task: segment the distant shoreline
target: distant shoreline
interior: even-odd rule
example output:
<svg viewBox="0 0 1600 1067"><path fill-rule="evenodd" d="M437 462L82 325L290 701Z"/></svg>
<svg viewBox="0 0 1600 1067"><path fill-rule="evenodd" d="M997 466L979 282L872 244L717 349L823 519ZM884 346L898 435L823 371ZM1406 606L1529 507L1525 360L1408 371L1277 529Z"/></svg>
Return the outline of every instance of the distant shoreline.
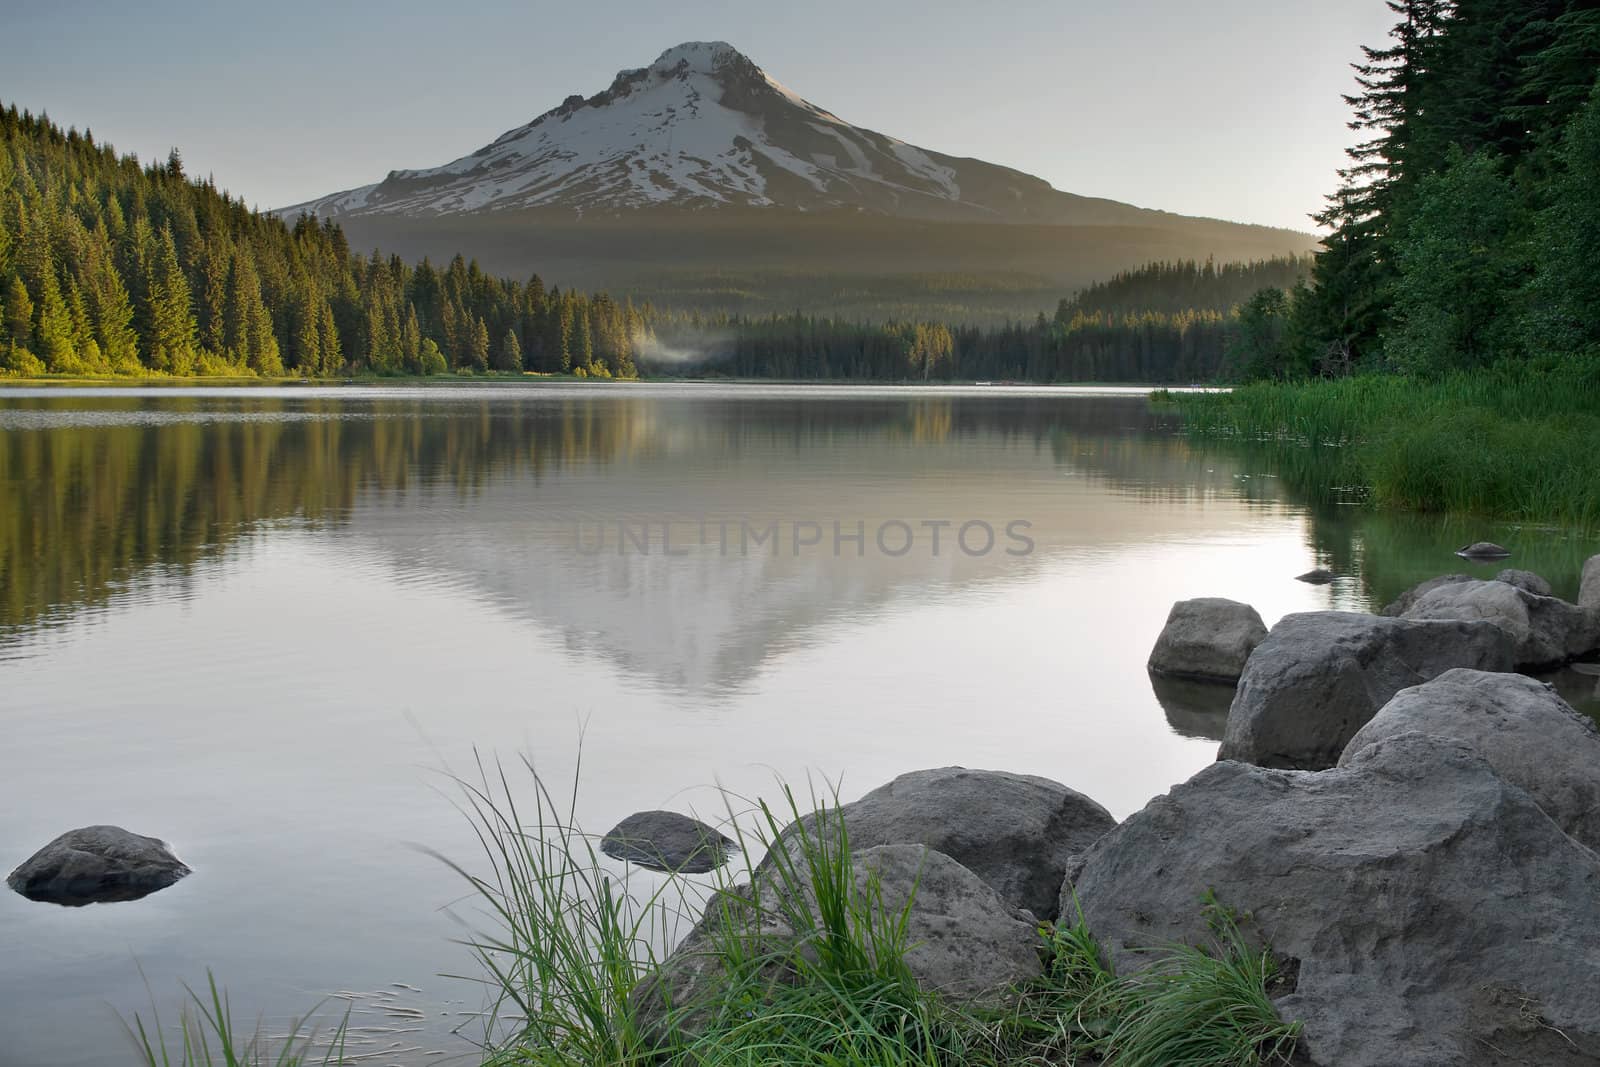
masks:
<svg viewBox="0 0 1600 1067"><path fill-rule="evenodd" d="M372 386L430 388L453 386L490 387L530 386L619 388L667 385L793 386L925 390L958 389L1031 390L1060 390L1109 389L1150 394L1228 391L1226 386L1192 384L1184 385L1132 382L1048 382L952 380L938 381L835 378L691 377L666 376L631 379L581 379L574 376L527 372L520 375L493 374L418 376L363 375L331 378L275 377L206 377L60 376L0 377L0 390L43 387L72 388L251 388Z"/></svg>

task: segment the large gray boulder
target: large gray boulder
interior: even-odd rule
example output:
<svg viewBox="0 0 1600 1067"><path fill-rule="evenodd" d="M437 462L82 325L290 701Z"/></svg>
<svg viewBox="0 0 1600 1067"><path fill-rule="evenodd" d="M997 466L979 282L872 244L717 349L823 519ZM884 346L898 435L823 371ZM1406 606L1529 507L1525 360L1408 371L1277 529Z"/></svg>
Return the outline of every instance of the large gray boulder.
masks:
<svg viewBox="0 0 1600 1067"><path fill-rule="evenodd" d="M1594 555L1586 561L1582 573L1579 605L1592 612L1600 615L1600 555Z"/></svg>
<svg viewBox="0 0 1600 1067"><path fill-rule="evenodd" d="M708 824L676 812L653 810L634 813L623 820L602 838L601 850L609 856L658 871L685 873L706 873L722 865L736 846L734 842Z"/></svg>
<svg viewBox="0 0 1600 1067"><path fill-rule="evenodd" d="M1238 680L1251 653L1267 635L1267 629L1257 611L1249 605L1222 598L1198 598L1175 602L1148 661L1148 669L1155 673L1175 677L1232 684Z"/></svg>
<svg viewBox="0 0 1600 1067"><path fill-rule="evenodd" d="M961 1004L1000 1007L1015 988L1043 975L1045 942L1034 916L1003 901L983 880L943 853L918 845L900 844L851 851L850 863L858 903L892 924L911 902L904 934L905 962L919 986ZM691 1036L707 1024L716 1006L709 996L725 979L724 957L718 946L736 945L746 958L766 958L760 977L763 982L795 981L799 972L782 961L798 953L815 962L820 926L815 891L802 864L793 880L772 869L756 875L759 894L746 887L714 896L701 920L652 977L634 993L648 1029L658 1032L669 1027ZM869 887L869 879L876 879L876 894Z"/></svg>
<svg viewBox="0 0 1600 1067"><path fill-rule="evenodd" d="M1356 613L1314 612L1286 615L1252 655L1230 709L1219 758L1245 761L1263 766L1317 770L1334 766L1352 736L1396 693L1458 667L1504 672L1514 668L1513 640L1492 622L1396 619Z"/></svg>
<svg viewBox="0 0 1600 1067"><path fill-rule="evenodd" d="M887 845L920 844L948 856L981 878L1012 906L1027 909L1040 919L1054 918L1058 889L1068 860L1116 825L1109 812L1093 800L1051 779L1008 772L951 767L906 773L840 809L851 850ZM793 850L799 829L785 829L778 846ZM808 834L817 834L817 815L808 815L800 821ZM772 867L770 856L757 868L758 874Z"/></svg>
<svg viewBox="0 0 1600 1067"><path fill-rule="evenodd" d="M1418 599L1440 586L1473 581L1472 577L1466 574L1452 573L1425 580L1407 590L1382 610L1381 614L1388 617L1399 617L1404 615Z"/></svg>
<svg viewBox="0 0 1600 1067"><path fill-rule="evenodd" d="M1541 576L1531 571L1515 569L1504 569L1495 576L1495 580L1508 584L1534 595L1546 597L1553 596L1553 590L1548 581Z"/></svg>
<svg viewBox="0 0 1600 1067"><path fill-rule="evenodd" d="M1527 791L1547 814L1574 839L1600 851L1600 729L1588 718L1579 714L1548 685L1521 675L1454 669L1425 684L1399 692L1349 741L1339 765L1354 761L1365 747L1410 732L1468 742L1483 756L1501 778Z"/></svg>
<svg viewBox="0 0 1600 1067"><path fill-rule="evenodd" d="M170 886L189 873L191 869L177 858L161 840L132 833L118 826L96 825L72 830L55 838L14 870L7 879L8 886L28 899L70 906L135 900Z"/></svg>
<svg viewBox="0 0 1600 1067"><path fill-rule="evenodd" d="M1118 971L1128 972L1145 964L1139 951L1180 941L1200 944L1208 934L1199 903L1209 889L1221 904L1247 917L1245 935L1268 944L1296 979L1292 990L1274 996L1281 1017L1304 1022L1300 1053L1319 1067L1448 1067L1491 1064L1519 1067L1576 1067L1600 1060L1600 856L1566 834L1527 792L1503 779L1480 753L1464 742L1407 732L1368 744L1335 769L1318 773L1267 769L1235 762L1216 763L1133 815L1084 854L1072 886L1088 924Z"/></svg>
<svg viewBox="0 0 1600 1067"><path fill-rule="evenodd" d="M1443 619L1490 622L1505 631L1515 642L1514 660L1518 668L1533 670L1558 666L1600 646L1600 620L1593 613L1553 597L1536 595L1504 581L1473 581L1442 585L1419 597L1401 617L1408 620Z"/></svg>

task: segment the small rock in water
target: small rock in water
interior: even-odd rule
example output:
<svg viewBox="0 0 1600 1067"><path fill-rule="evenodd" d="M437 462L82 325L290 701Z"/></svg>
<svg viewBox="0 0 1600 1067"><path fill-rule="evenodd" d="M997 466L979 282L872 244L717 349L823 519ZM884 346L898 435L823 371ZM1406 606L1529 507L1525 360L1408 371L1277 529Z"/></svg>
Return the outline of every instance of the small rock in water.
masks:
<svg viewBox="0 0 1600 1067"><path fill-rule="evenodd" d="M1337 580L1337 575L1330 571L1323 569L1315 569L1298 576L1296 580L1310 584L1321 585L1329 584Z"/></svg>
<svg viewBox="0 0 1600 1067"><path fill-rule="evenodd" d="M724 864L736 846L734 842L709 825L679 813L664 811L645 811L630 815L604 836L600 848L606 855L657 871L684 873L706 873Z"/></svg>
<svg viewBox="0 0 1600 1067"><path fill-rule="evenodd" d="M32 900L70 906L136 900L167 887L191 872L189 867L176 858L161 840L136 834L115 826L99 825L75 829L56 838L15 869L6 880L11 889Z"/></svg>
<svg viewBox="0 0 1600 1067"><path fill-rule="evenodd" d="M1174 603L1148 662L1148 669L1157 674L1232 684L1237 681L1251 652L1267 636L1267 629L1255 609L1245 604L1221 598L1198 598Z"/></svg>
<svg viewBox="0 0 1600 1067"><path fill-rule="evenodd" d="M1495 560L1504 559L1512 555L1509 550L1497 544L1485 541L1468 545L1457 551L1456 555L1462 558L1472 560Z"/></svg>

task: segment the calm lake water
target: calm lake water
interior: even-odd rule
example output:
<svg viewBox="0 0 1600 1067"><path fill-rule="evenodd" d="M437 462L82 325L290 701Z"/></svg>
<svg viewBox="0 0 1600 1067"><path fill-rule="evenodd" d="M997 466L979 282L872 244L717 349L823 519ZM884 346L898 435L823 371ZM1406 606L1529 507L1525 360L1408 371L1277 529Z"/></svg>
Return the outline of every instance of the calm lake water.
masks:
<svg viewBox="0 0 1600 1067"><path fill-rule="evenodd" d="M1189 442L1139 395L1089 390L485 385L395 388L0 390L0 862L6 871L64 829L105 821L168 840L196 873L146 900L65 910L0 891L0 1064L127 1064L132 1048L117 1018L158 1005L167 1021L211 967L246 1020L262 1013L268 1032L333 993L334 1016L351 1006L356 1051L378 1064L467 1063L481 999L470 954L451 941L478 920L461 880L425 849L474 864L477 847L448 776L486 757L529 755L565 796L582 749L576 813L596 833L639 808L723 811L717 788L774 797L777 782L835 781L846 800L910 769L955 764L1039 773L1072 785L1124 816L1213 759L1227 695L1154 690L1143 663L1174 599L1215 594L1253 602L1269 624L1288 611L1379 606L1414 581L1463 566L1450 552L1467 540L1497 539L1573 598L1582 560L1600 545L1551 530L1376 516L1352 506L1318 512L1293 499L1269 470ZM1594 678L1560 677L1568 698L1594 709ZM1350 576L1321 589L1291 580L1316 565Z"/></svg>

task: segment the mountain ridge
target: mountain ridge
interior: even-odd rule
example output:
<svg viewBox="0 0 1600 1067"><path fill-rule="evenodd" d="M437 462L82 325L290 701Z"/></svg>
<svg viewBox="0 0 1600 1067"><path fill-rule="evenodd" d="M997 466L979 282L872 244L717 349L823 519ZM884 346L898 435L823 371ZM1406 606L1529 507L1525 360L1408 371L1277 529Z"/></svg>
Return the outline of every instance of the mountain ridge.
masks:
<svg viewBox="0 0 1600 1067"><path fill-rule="evenodd" d="M792 91L727 42L688 42L665 50L650 66L621 70L604 91L587 98L577 94L475 151L436 168L390 170L384 180L279 209L280 216L352 217L383 215L417 218L511 211L544 211L576 217L665 208L700 212L724 207L782 209L802 214L843 212L922 220L1080 225L1246 225L1189 217L1056 190L1048 182L1010 167L929 150L849 123Z"/></svg>

